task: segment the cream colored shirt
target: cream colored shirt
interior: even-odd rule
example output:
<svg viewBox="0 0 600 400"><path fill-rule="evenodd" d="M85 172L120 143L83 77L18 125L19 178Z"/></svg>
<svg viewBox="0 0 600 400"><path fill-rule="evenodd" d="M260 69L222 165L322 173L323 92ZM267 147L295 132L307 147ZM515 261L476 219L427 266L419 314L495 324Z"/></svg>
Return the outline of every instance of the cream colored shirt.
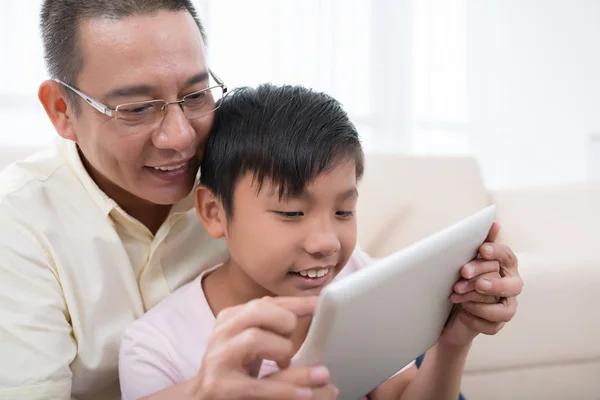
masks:
<svg viewBox="0 0 600 400"><path fill-rule="evenodd" d="M0 173L0 399L120 399L117 365L120 341L125 327L176 289L195 278L205 269L224 261L227 255L224 241L211 238L196 217L191 195L173 208L166 221L155 236L143 225L128 215L99 189L84 169L74 143L59 139L53 147L26 160L8 167Z"/></svg>

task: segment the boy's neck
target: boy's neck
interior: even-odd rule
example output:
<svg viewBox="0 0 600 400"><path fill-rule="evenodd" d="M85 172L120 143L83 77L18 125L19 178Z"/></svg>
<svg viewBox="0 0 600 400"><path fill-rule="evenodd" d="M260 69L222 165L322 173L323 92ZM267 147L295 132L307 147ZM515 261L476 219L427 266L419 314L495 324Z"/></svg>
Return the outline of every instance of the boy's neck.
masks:
<svg viewBox="0 0 600 400"><path fill-rule="evenodd" d="M255 299L270 296L276 296L260 287L248 277L232 266L229 259L223 265L203 278L201 284L208 304L215 316L221 311L226 308L243 304ZM304 317L298 319L298 325L296 330L292 335L293 349L295 354L305 340L312 317Z"/></svg>

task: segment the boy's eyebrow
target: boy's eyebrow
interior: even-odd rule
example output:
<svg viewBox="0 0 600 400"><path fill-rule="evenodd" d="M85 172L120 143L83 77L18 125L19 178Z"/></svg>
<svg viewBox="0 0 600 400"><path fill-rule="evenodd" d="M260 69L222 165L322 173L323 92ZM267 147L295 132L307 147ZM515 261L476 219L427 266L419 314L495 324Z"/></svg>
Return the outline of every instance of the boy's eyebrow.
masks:
<svg viewBox="0 0 600 400"><path fill-rule="evenodd" d="M356 187L352 187L337 195L337 199L342 201L345 200L353 198L358 198L358 191ZM314 196L309 192L305 191L303 191L303 192L296 196L290 196L290 198L300 199L304 199L309 201L313 199Z"/></svg>
<svg viewBox="0 0 600 400"><path fill-rule="evenodd" d="M351 198L358 198L359 194L357 188L355 187L353 187L349 189L338 195L338 198L341 200L345 200Z"/></svg>

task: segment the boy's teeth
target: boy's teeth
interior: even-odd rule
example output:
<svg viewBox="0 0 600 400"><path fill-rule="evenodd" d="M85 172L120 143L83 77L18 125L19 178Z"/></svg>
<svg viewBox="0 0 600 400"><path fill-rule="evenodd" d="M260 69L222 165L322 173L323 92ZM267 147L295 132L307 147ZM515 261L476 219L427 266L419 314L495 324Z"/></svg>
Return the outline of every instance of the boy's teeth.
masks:
<svg viewBox="0 0 600 400"><path fill-rule="evenodd" d="M154 167L155 170L166 171L171 171L179 169L186 165L186 163L183 163L183 164L172 166L158 167Z"/></svg>
<svg viewBox="0 0 600 400"><path fill-rule="evenodd" d="M328 273L329 269L327 268L320 268L318 269L314 269L301 271L298 273L302 276L312 278L320 277L324 276Z"/></svg>

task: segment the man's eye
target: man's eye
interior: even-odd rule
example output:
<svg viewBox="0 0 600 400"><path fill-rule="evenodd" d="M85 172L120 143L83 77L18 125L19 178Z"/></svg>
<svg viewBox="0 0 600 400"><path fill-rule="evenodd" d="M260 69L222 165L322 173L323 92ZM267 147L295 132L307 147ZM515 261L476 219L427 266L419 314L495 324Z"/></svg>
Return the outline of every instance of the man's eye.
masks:
<svg viewBox="0 0 600 400"><path fill-rule="evenodd" d="M275 211L275 213L282 217L286 219L295 219L303 216L304 215L303 212L297 211L290 212L280 211Z"/></svg>
<svg viewBox="0 0 600 400"><path fill-rule="evenodd" d="M200 92L198 93L194 93L186 96L185 99L186 100L195 101L203 99L206 97L206 92Z"/></svg>
<svg viewBox="0 0 600 400"><path fill-rule="evenodd" d="M344 218L349 218L353 216L354 214L354 212L352 211L337 211L336 214L336 216Z"/></svg>
<svg viewBox="0 0 600 400"><path fill-rule="evenodd" d="M133 115L141 115L149 113L154 109L154 105L144 105L136 107L124 109L120 109L119 111L126 114Z"/></svg>

